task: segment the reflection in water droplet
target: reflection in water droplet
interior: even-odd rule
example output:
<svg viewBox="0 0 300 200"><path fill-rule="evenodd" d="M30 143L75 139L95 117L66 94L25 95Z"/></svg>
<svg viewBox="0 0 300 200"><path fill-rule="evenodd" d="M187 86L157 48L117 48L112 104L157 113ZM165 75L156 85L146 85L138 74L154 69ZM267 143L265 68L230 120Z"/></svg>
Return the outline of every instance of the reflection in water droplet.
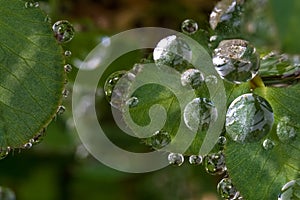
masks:
<svg viewBox="0 0 300 200"><path fill-rule="evenodd" d="M201 155L191 155L189 158L189 163L193 165L200 165L201 164L203 159Z"/></svg>
<svg viewBox="0 0 300 200"><path fill-rule="evenodd" d="M217 191L221 197L225 199L236 200L239 198L239 193L233 185L231 179L227 178L223 178L218 184L217 187Z"/></svg>
<svg viewBox="0 0 300 200"><path fill-rule="evenodd" d="M156 65L160 66L164 65L172 67L181 72L186 69L188 69L190 65L189 62L191 61L192 57L192 52L190 47L189 46L182 38L175 35L171 35L163 39L158 43L153 52L153 58L156 64Z"/></svg>
<svg viewBox="0 0 300 200"><path fill-rule="evenodd" d="M29 1L25 2L25 8L35 8L39 7L39 3L37 2L32 1Z"/></svg>
<svg viewBox="0 0 300 200"><path fill-rule="evenodd" d="M278 196L278 200L290 200L294 199L296 200L300 199L300 179L296 179L298 180L294 180L290 181L283 186L279 195Z"/></svg>
<svg viewBox="0 0 300 200"><path fill-rule="evenodd" d="M235 39L233 40L225 40L221 41L218 47L214 50L213 55L213 63L217 71L222 78L229 81L234 83L239 84L243 82L246 82L254 78L258 72L259 66L259 60L260 62L259 56L256 52L256 50L249 42L244 40Z"/></svg>
<svg viewBox="0 0 300 200"><path fill-rule="evenodd" d="M227 169L225 163L225 157L223 153L221 152L218 153L210 154L206 156L205 155L204 161L204 165L207 172L208 173L214 175L219 174L223 174Z"/></svg>
<svg viewBox="0 0 300 200"><path fill-rule="evenodd" d="M191 130L195 132L199 130L206 130L209 126L210 123L215 121L217 118L217 110L213 103L210 101L204 98L196 98L187 104L184 110L184 121L187 127Z"/></svg>
<svg viewBox="0 0 300 200"><path fill-rule="evenodd" d="M126 102L126 105L130 106L128 107L131 108L136 107L138 105L139 101L137 97L133 97L129 98Z"/></svg>
<svg viewBox="0 0 300 200"><path fill-rule="evenodd" d="M64 69L66 73L70 73L72 70L72 66L70 64L66 64L64 67Z"/></svg>
<svg viewBox="0 0 300 200"><path fill-rule="evenodd" d="M58 42L63 43L67 43L67 42L71 41L74 36L75 32L74 28L72 24L66 20L60 20L53 24L52 28L54 32L55 38L56 38Z"/></svg>
<svg viewBox="0 0 300 200"><path fill-rule="evenodd" d="M145 143L150 146L154 149L157 150L162 148L166 146L171 142L171 138L168 132L162 130L160 131L156 131L152 137L145 139Z"/></svg>
<svg viewBox="0 0 300 200"><path fill-rule="evenodd" d="M273 149L274 145L275 147L275 144L272 140L268 139L266 139L262 142L264 143L262 144L264 149L266 150L270 150Z"/></svg>
<svg viewBox="0 0 300 200"><path fill-rule="evenodd" d="M269 133L272 127L274 119L273 111L269 103L263 98L257 95L250 93L244 94L235 99L230 105L227 112L226 117L226 125L225 123L227 133L231 138L233 140L240 143L253 142L258 141Z"/></svg>
<svg viewBox="0 0 300 200"><path fill-rule="evenodd" d="M198 25L197 22L191 19L187 19L183 21L181 27L182 32L188 34L192 34L196 33L198 29Z"/></svg>
<svg viewBox="0 0 300 200"><path fill-rule="evenodd" d="M204 78L201 72L197 69L189 69L185 71L181 74L181 84L184 86L190 85L193 89L200 87L203 82L204 82Z"/></svg>
<svg viewBox="0 0 300 200"><path fill-rule="evenodd" d="M292 126L291 125L291 121L289 117L285 116L280 119L277 125L276 132L278 137L280 141L284 142L288 142L292 140L292 139L296 137L296 132L294 127Z"/></svg>
<svg viewBox="0 0 300 200"><path fill-rule="evenodd" d="M64 55L67 57L71 57L72 53L72 52L68 50L64 52Z"/></svg>
<svg viewBox="0 0 300 200"><path fill-rule="evenodd" d="M127 73L126 71L118 71L113 73L107 78L107 80L105 82L104 86L104 90L106 97L107 101L110 102L111 100L112 94L115 86L121 77Z"/></svg>
<svg viewBox="0 0 300 200"><path fill-rule="evenodd" d="M61 105L61 106L58 107L57 111L57 115L62 115L65 111L66 110L65 107Z"/></svg>
<svg viewBox="0 0 300 200"><path fill-rule="evenodd" d="M16 199L15 194L10 188L2 187L0 185L0 199L3 200L14 200Z"/></svg>
<svg viewBox="0 0 300 200"><path fill-rule="evenodd" d="M173 165L180 166L183 164L184 160L184 158L182 154L176 153L170 153L168 156L168 158L169 164Z"/></svg>

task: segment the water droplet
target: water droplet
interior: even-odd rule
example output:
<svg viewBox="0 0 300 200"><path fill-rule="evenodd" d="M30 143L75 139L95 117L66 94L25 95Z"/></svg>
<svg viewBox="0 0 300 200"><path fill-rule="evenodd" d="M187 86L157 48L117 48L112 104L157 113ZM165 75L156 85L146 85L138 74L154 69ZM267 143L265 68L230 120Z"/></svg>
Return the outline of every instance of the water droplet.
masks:
<svg viewBox="0 0 300 200"><path fill-rule="evenodd" d="M285 116L280 119L277 125L276 130L277 135L280 141L284 142L288 142L292 140L292 139L296 137L296 133L295 128L291 125L291 121L289 117Z"/></svg>
<svg viewBox="0 0 300 200"><path fill-rule="evenodd" d="M60 20L53 24L52 28L54 32L56 38L58 42L63 43L65 43L71 41L74 36L75 32L73 25L66 20Z"/></svg>
<svg viewBox="0 0 300 200"><path fill-rule="evenodd" d="M184 86L190 85L193 89L200 87L203 82L204 82L204 78L202 74L199 70L195 69L189 69L185 71L184 71L181 76L181 84Z"/></svg>
<svg viewBox="0 0 300 200"><path fill-rule="evenodd" d="M126 105L130 106L128 107L131 108L136 107L138 105L139 101L137 97L133 97L129 98L126 102Z"/></svg>
<svg viewBox="0 0 300 200"><path fill-rule="evenodd" d="M270 150L273 149L274 145L275 147L275 144L272 140L268 139L266 139L262 142L264 143L262 144L264 149L266 150Z"/></svg>
<svg viewBox="0 0 300 200"><path fill-rule="evenodd" d="M44 129L31 139L28 141L34 145L35 144L41 143L40 142L42 141L46 134L46 130L44 127Z"/></svg>
<svg viewBox="0 0 300 200"><path fill-rule="evenodd" d="M239 84L243 82L246 82L254 78L258 72L259 66L259 62L260 60L255 48L247 41L243 40L236 39L232 40L225 40L221 41L218 47L214 50L213 55L213 63L217 71L221 77L226 80L234 83Z"/></svg>
<svg viewBox="0 0 300 200"><path fill-rule="evenodd" d="M189 158L189 163L193 165L200 165L201 164L203 159L201 155L191 155Z"/></svg>
<svg viewBox="0 0 300 200"><path fill-rule="evenodd" d="M5 149L1 149L0 152L0 160L1 160L7 157L11 149L12 148L8 147Z"/></svg>
<svg viewBox="0 0 300 200"><path fill-rule="evenodd" d="M220 136L218 140L218 145L222 146L223 148L227 142L227 140L225 136Z"/></svg>
<svg viewBox="0 0 300 200"><path fill-rule="evenodd" d="M173 165L180 166L183 164L184 160L184 158L182 154L176 153L170 153L168 156L168 158L169 164Z"/></svg>
<svg viewBox="0 0 300 200"><path fill-rule="evenodd" d="M218 81L216 76L212 75L209 75L205 78L205 82L209 84L217 84Z"/></svg>
<svg viewBox="0 0 300 200"><path fill-rule="evenodd" d="M272 127L274 119L273 111L269 103L263 98L259 96L254 94L248 93L249 94L244 94L235 99L230 105L227 112L226 117L226 125L225 123L227 133L231 138L233 140L240 143L253 142L257 141L261 139L269 133Z"/></svg>
<svg viewBox="0 0 300 200"><path fill-rule="evenodd" d="M156 131L152 137L146 139L145 142L148 145L157 150L162 148L166 146L171 142L171 138L168 132L162 130L160 131Z"/></svg>
<svg viewBox="0 0 300 200"><path fill-rule="evenodd" d="M63 97L66 98L68 97L69 93L69 91L65 89L64 89L62 93Z"/></svg>
<svg viewBox="0 0 300 200"><path fill-rule="evenodd" d="M186 69L190 67L189 61L191 61L192 57L192 52L190 47L189 46L182 38L175 35L171 35L163 39L158 43L153 52L153 58L157 66L162 66L164 65L172 67L177 70L181 72Z"/></svg>
<svg viewBox="0 0 300 200"><path fill-rule="evenodd" d="M111 99L113 92L115 86L121 77L125 75L128 72L124 71L119 71L112 73L107 79L104 85L104 90L106 97L107 101L110 102L111 100Z"/></svg>
<svg viewBox="0 0 300 200"><path fill-rule="evenodd" d="M198 29L198 25L197 22L191 19L187 19L183 21L181 27L182 32L188 34L192 34L196 33Z"/></svg>
<svg viewBox="0 0 300 200"><path fill-rule="evenodd" d="M196 132L199 130L204 130L208 128L210 123L215 121L217 117L217 110L213 103L207 99L205 98L196 98L187 104L184 110L184 121L187 127L194 132Z"/></svg>
<svg viewBox="0 0 300 200"><path fill-rule="evenodd" d="M70 64L66 64L64 67L64 69L66 73L70 73L72 70L72 66Z"/></svg>
<svg viewBox="0 0 300 200"><path fill-rule="evenodd" d="M207 172L208 173L214 175L219 174L223 174L227 169L225 163L225 157L223 153L221 152L218 153L210 154L206 156L205 155L204 161L204 165Z"/></svg>
<svg viewBox="0 0 300 200"><path fill-rule="evenodd" d="M296 179L298 180L294 180L290 181L283 186L279 195L278 196L278 200L283 200L300 199L300 179Z"/></svg>
<svg viewBox="0 0 300 200"><path fill-rule="evenodd" d="M3 200L14 200L16 199L15 194L10 188L2 187L0 187L0 199Z"/></svg>
<svg viewBox="0 0 300 200"><path fill-rule="evenodd" d="M26 149L30 149L32 147L32 143L30 142L27 143L22 146Z"/></svg>
<svg viewBox="0 0 300 200"><path fill-rule="evenodd" d="M67 57L71 57L72 53L72 52L68 50L64 52L64 55Z"/></svg>
<svg viewBox="0 0 300 200"><path fill-rule="evenodd" d="M227 178L223 178L218 184L217 187L217 191L222 198L227 199L233 200L237 200L239 196L239 193L233 185L231 179Z"/></svg>
<svg viewBox="0 0 300 200"><path fill-rule="evenodd" d="M61 105L61 106L58 107L57 111L57 115L62 115L65 111L66 110L65 107Z"/></svg>
<svg viewBox="0 0 300 200"><path fill-rule="evenodd" d="M25 2L25 8L35 8L39 7L39 3L37 2L32 1L29 1Z"/></svg>

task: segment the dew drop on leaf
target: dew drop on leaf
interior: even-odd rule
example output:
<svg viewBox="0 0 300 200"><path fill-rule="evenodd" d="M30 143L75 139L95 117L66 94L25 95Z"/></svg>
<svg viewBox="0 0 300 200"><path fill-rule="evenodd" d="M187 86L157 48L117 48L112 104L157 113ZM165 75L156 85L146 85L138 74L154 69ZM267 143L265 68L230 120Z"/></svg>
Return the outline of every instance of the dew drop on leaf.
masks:
<svg viewBox="0 0 300 200"><path fill-rule="evenodd" d="M217 191L222 198L226 199L235 200L239 199L239 193L233 185L231 179L227 178L223 178L218 184L217 187Z"/></svg>
<svg viewBox="0 0 300 200"><path fill-rule="evenodd" d="M274 149L272 148L276 145L275 144L272 140L268 139L266 139L264 140L262 145L265 150L269 150Z"/></svg>
<svg viewBox="0 0 300 200"><path fill-rule="evenodd" d="M278 200L290 200L294 199L296 200L300 199L300 179L296 179L298 180L294 180L290 181L283 186L279 195L278 196Z"/></svg>
<svg viewBox="0 0 300 200"><path fill-rule="evenodd" d="M257 95L250 93L244 94L235 99L230 105L227 111L226 118L226 123L225 125L227 133L231 138L233 140L240 143L254 142L260 140L269 133L272 127L274 119L273 111L269 103L263 98Z"/></svg>
<svg viewBox="0 0 300 200"><path fill-rule="evenodd" d="M161 66L165 65L173 68L181 72L189 68L190 64L188 63L191 61L192 57L192 53L191 49L187 43L180 37L175 35L171 35L159 41L153 52L153 58L157 66Z"/></svg>
<svg viewBox="0 0 300 200"><path fill-rule="evenodd" d="M195 132L199 130L206 130L209 126L209 124L217 119L217 110L213 103L207 99L205 98L196 98L189 102L185 107L183 115L184 115L184 121L187 127L191 130Z"/></svg>
<svg viewBox="0 0 300 200"><path fill-rule="evenodd" d="M72 66L70 64L66 64L65 66L64 64L64 69L66 73L70 73L72 70Z"/></svg>
<svg viewBox="0 0 300 200"><path fill-rule="evenodd" d="M15 194L10 188L2 187L0 185L0 199L3 200L15 200L16 198Z"/></svg>
<svg viewBox="0 0 300 200"><path fill-rule="evenodd" d="M104 90L106 97L107 101L110 102L111 100L112 95L113 91L113 90L115 86L122 76L126 74L128 72L123 70L122 71L118 71L111 74L106 80L104 86Z"/></svg>
<svg viewBox="0 0 300 200"><path fill-rule="evenodd" d="M67 57L71 57L72 53L72 52L68 50L64 52L64 55Z"/></svg>
<svg viewBox="0 0 300 200"><path fill-rule="evenodd" d="M70 41L71 41L74 36L75 32L74 28L72 24L66 20L60 20L53 24L52 29L54 33L55 37L56 38L58 42L62 43L66 43Z"/></svg>
<svg viewBox="0 0 300 200"><path fill-rule="evenodd" d="M208 173L213 175L222 174L227 170L225 163L225 157L223 153L221 152L218 153L210 154L206 156L205 155L204 162L204 166L207 172Z"/></svg>
<svg viewBox="0 0 300 200"><path fill-rule="evenodd" d="M169 164L173 165L180 166L183 164L184 160L184 156L182 154L178 153L170 153L168 156L168 158Z"/></svg>
<svg viewBox="0 0 300 200"><path fill-rule="evenodd" d="M224 136L220 136L218 140L218 145L222 146L223 147L226 145L227 141L226 137Z"/></svg>
<svg viewBox="0 0 300 200"><path fill-rule="evenodd" d="M57 111L57 115L61 115L65 112L66 108L65 107L61 105L61 106L58 107Z"/></svg>
<svg viewBox="0 0 300 200"><path fill-rule="evenodd" d="M32 1L29 1L25 2L25 8L35 8L39 7L39 3L37 2Z"/></svg>
<svg viewBox="0 0 300 200"><path fill-rule="evenodd" d="M279 120L276 128L276 132L278 137L281 142L288 142L292 140L292 139L296 137L296 133L295 128L291 125L291 121L289 117L285 116L286 117L283 117Z"/></svg>
<svg viewBox="0 0 300 200"><path fill-rule="evenodd" d="M64 89L62 93L63 97L66 98L68 97L69 93L70 92L66 89Z"/></svg>
<svg viewBox="0 0 300 200"><path fill-rule="evenodd" d="M12 148L8 147L5 149L1 149L0 152L0 160L1 160L7 157L11 149Z"/></svg>
<svg viewBox="0 0 300 200"><path fill-rule="evenodd" d="M30 149L32 147L32 143L30 142L27 143L23 145L24 149Z"/></svg>
<svg viewBox="0 0 300 200"><path fill-rule="evenodd" d="M203 159L201 155L191 155L189 158L189 163L192 165L200 165L202 163Z"/></svg>
<svg viewBox="0 0 300 200"><path fill-rule="evenodd" d="M214 50L213 55L213 63L218 74L224 79L231 82L238 84L248 81L252 79L257 75L259 67L259 60L260 60L255 48L247 41L238 39L231 40L225 40L221 41L218 47Z"/></svg>
<svg viewBox="0 0 300 200"><path fill-rule="evenodd" d="M129 98L126 102L126 105L130 106L128 107L131 108L136 107L138 105L139 101L137 97L133 97Z"/></svg>
<svg viewBox="0 0 300 200"><path fill-rule="evenodd" d="M157 150L162 148L166 146L171 142L171 138L169 133L167 131L161 130L160 131L156 131L152 137L146 139L145 142L148 145L152 147L152 148Z"/></svg>
<svg viewBox="0 0 300 200"><path fill-rule="evenodd" d="M185 71L181 74L181 84L184 86L190 85L193 89L200 87L204 81L204 78L201 72L197 69L189 69Z"/></svg>
<svg viewBox="0 0 300 200"><path fill-rule="evenodd" d="M191 19L187 19L183 21L181 27L182 32L190 35L196 33L198 29L198 25L197 22Z"/></svg>

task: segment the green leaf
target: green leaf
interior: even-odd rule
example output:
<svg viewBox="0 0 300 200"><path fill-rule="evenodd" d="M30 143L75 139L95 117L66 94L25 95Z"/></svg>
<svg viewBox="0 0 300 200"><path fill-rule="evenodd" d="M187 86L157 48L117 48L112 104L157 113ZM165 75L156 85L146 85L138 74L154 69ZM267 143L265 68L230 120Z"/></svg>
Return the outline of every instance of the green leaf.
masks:
<svg viewBox="0 0 300 200"><path fill-rule="evenodd" d="M226 147L226 164L229 174L234 184L245 199L257 200L266 199L276 199L283 185L289 181L298 178L300 174L300 136L300 122L299 124L300 112L299 102L300 94L300 85L296 85L288 88L268 88L264 87L256 90L255 93L267 99L274 111L275 121L272 131L263 139L259 142L255 143L241 144L229 141ZM297 133L296 137L287 141L280 140L276 132L277 123L283 118L290 118L289 126ZM269 138L276 144L271 150L265 150L262 145L264 139ZM290 128L286 126L283 128Z"/></svg>
<svg viewBox="0 0 300 200"><path fill-rule="evenodd" d="M290 0L284 1L284 3L280 0L270 0L270 7L273 19L276 25L277 30L281 44L281 48L283 52L290 53L300 53L300 43L299 39L300 31L300 20L299 22L300 14L300 1L296 0Z"/></svg>
<svg viewBox="0 0 300 200"><path fill-rule="evenodd" d="M45 21L46 15L38 8L25 8L25 2L21 0L0 0L0 66L0 151L8 147L13 148L23 148L23 145L38 134L41 130L47 126L55 115L58 107L61 102L62 91L64 86L65 76L63 67L64 63L62 49L55 39L49 23Z"/></svg>

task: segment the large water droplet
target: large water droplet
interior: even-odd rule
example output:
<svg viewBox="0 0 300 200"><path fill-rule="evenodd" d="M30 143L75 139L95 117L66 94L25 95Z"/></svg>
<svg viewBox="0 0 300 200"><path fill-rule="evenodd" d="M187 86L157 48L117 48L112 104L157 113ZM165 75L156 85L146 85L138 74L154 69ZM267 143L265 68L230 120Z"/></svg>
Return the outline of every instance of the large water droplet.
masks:
<svg viewBox="0 0 300 200"><path fill-rule="evenodd" d="M181 27L182 32L188 34L192 34L196 33L198 29L198 25L197 22L191 19L187 19L183 21Z"/></svg>
<svg viewBox="0 0 300 200"><path fill-rule="evenodd" d="M213 55L213 63L217 71L222 78L231 82L239 84L243 82L246 82L254 78L258 72L259 66L259 56L256 52L256 50L249 42L244 40L235 39L233 40L225 40L221 41L218 47L214 50Z"/></svg>
<svg viewBox="0 0 300 200"><path fill-rule="evenodd" d="M187 127L191 130L195 132L199 130L204 130L208 128L210 123L215 121L217 118L217 110L213 103L207 99L205 98L196 98L187 104L184 110L184 121Z"/></svg>
<svg viewBox="0 0 300 200"><path fill-rule="evenodd" d="M169 133L165 131L161 130L162 131L156 131L152 137L146 139L145 142L148 145L157 150L162 148L169 144L171 142L171 138Z"/></svg>
<svg viewBox="0 0 300 200"><path fill-rule="evenodd" d="M139 101L137 97L133 97L129 98L126 102L126 105L130 106L128 107L131 108L136 107L138 105Z"/></svg>
<svg viewBox="0 0 300 200"><path fill-rule="evenodd" d="M200 165L202 163L203 159L201 155L191 155L189 158L189 163L193 165Z"/></svg>
<svg viewBox="0 0 300 200"><path fill-rule="evenodd" d="M218 184L217 187L217 191L221 197L225 199L236 200L239 198L239 193L233 185L231 179L227 178L223 178Z"/></svg>
<svg viewBox="0 0 300 200"><path fill-rule="evenodd" d="M299 200L300 198L300 179L296 179L298 180L294 180L290 181L283 186L280 193L278 197L278 200L293 200L291 199Z"/></svg>
<svg viewBox="0 0 300 200"><path fill-rule="evenodd" d="M231 139L239 143L252 142L258 141L269 133L272 127L274 120L273 111L269 103L263 98L257 95L250 93L244 94L235 99L230 105L227 112L226 117L226 130Z"/></svg>
<svg viewBox="0 0 300 200"><path fill-rule="evenodd" d="M185 86L190 85L193 89L200 87L203 82L204 82L204 78L202 73L197 69L189 69L185 71L184 71L181 76L181 82L183 86Z"/></svg>
<svg viewBox="0 0 300 200"><path fill-rule="evenodd" d="M28 1L26 2L25 3L25 8L35 8L39 7L39 3L34 1Z"/></svg>
<svg viewBox="0 0 300 200"><path fill-rule="evenodd" d="M289 117L285 116L280 119L277 125L276 132L278 137L280 141L284 142L288 142L292 140L292 139L296 137L296 133L295 128L291 125L291 121Z"/></svg>
<svg viewBox="0 0 300 200"><path fill-rule="evenodd" d="M58 42L63 43L65 43L71 41L74 36L75 32L74 28L72 24L66 20L60 20L53 24L52 28L54 32L56 38Z"/></svg>
<svg viewBox="0 0 300 200"><path fill-rule="evenodd" d="M168 156L169 165L170 164L180 166L183 164L184 160L184 158L182 154L176 153L170 153Z"/></svg>
<svg viewBox="0 0 300 200"><path fill-rule="evenodd" d="M268 139L266 139L262 142L264 143L262 144L264 149L266 150L270 150L273 149L274 145L275 147L275 144L272 140Z"/></svg>
<svg viewBox="0 0 300 200"><path fill-rule="evenodd" d="M175 35L171 35L163 39L158 43L153 52L153 58L155 62L158 66L160 66L164 65L172 67L181 72L184 70L189 68L190 66L189 62L191 61L192 57L192 53L191 49L187 43L180 37Z"/></svg>
<svg viewBox="0 0 300 200"><path fill-rule="evenodd" d="M111 74L107 79L104 85L104 90L106 97L107 101L110 102L111 100L112 95L113 91L113 90L115 86L122 76L123 76L128 72L123 70L124 71L118 71Z"/></svg>
<svg viewBox="0 0 300 200"><path fill-rule="evenodd" d="M0 187L0 199L3 200L14 200L16 199L15 194L10 188L2 187Z"/></svg>
<svg viewBox="0 0 300 200"><path fill-rule="evenodd" d="M206 156L205 156L204 160L204 164L206 171L210 174L214 175L219 174L223 174L227 169L225 163L225 157L223 153L221 152L218 153L210 154Z"/></svg>

